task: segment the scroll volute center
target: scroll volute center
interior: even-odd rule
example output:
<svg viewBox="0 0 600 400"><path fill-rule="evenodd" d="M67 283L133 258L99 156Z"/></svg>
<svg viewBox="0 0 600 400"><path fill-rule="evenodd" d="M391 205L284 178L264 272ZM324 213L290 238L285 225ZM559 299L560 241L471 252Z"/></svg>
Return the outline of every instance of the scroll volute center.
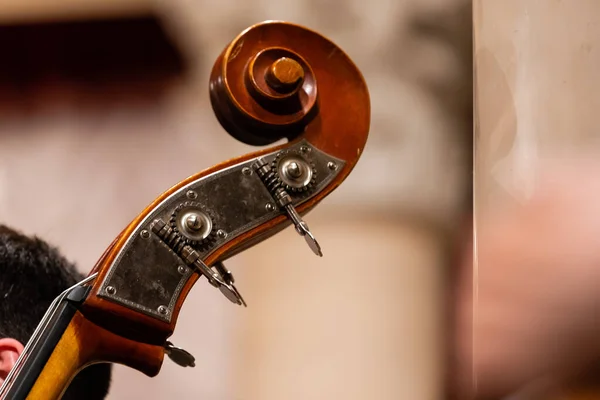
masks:
<svg viewBox="0 0 600 400"><path fill-rule="evenodd" d="M298 54L288 49L274 47L265 49L256 54L247 65L245 72L245 85L252 98L268 115L269 120L274 123L273 118L280 119L280 124L284 125L297 123L307 117L313 109L317 96L317 88L316 79L311 67L305 59ZM257 108L253 108L252 113L262 114ZM258 117L262 120L267 118L266 114Z"/></svg>
<svg viewBox="0 0 600 400"><path fill-rule="evenodd" d="M304 81L305 76L305 72L302 66L298 62L291 58L287 57L281 57L272 63L265 74L265 80L269 87L278 92L285 94L290 94L296 91L301 86Z"/></svg>

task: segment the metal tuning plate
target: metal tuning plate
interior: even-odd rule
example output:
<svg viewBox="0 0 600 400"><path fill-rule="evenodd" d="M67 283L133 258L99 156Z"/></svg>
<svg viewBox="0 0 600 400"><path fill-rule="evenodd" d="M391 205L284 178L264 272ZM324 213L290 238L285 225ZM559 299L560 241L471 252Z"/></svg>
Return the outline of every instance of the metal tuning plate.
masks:
<svg viewBox="0 0 600 400"><path fill-rule="evenodd" d="M231 273L218 263L212 266L205 261L219 248L256 227L281 215L287 215L298 233L303 236L314 253L322 256L321 249L307 225L296 211L297 207L313 198L337 176L345 162L319 150L303 139L285 149L247 160L190 182L173 193L156 206L139 224L112 263L99 291L99 296L167 322L171 320L176 300L193 273L197 272L206 277L208 282L235 304L247 305L236 286Z"/></svg>

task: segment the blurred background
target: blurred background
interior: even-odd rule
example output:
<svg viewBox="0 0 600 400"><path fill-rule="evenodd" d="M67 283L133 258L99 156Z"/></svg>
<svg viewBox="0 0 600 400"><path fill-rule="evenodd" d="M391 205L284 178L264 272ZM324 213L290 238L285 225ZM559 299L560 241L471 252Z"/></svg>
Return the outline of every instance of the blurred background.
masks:
<svg viewBox="0 0 600 400"><path fill-rule="evenodd" d="M86 274L118 233L160 193L186 177L226 159L256 150L233 139L218 124L208 100L208 76L216 57L239 32L253 24L270 18L302 24L328 37L348 53L367 79L372 101L372 127L364 156L348 180L306 218L326 255L317 259L291 228L228 261L249 308L234 307L205 283L198 282L183 308L173 342L197 356L197 368L183 370L166 359L161 374L152 380L131 369L116 367L110 399L294 400L299 399L403 399L436 400L446 397L445 344L451 330L447 323L446 299L451 280L452 239L458 227L470 213L472 142L472 77L471 2L463 0L279 0L163 1L141 0L1 0L0 5L0 44L3 56L0 65L0 221L52 242Z"/></svg>
<svg viewBox="0 0 600 400"><path fill-rule="evenodd" d="M551 387L552 395L535 396L548 382L534 382L515 399L590 400L600 398L598 369L589 368L596 365L598 355L585 346L593 341L562 337L558 326L578 329L577 322L556 322L570 300L584 298L586 280L598 284L584 273L585 264L579 260L587 255L586 248L597 254L597 197L595 185L598 182L597 162L599 159L598 110L600 108L600 53L596 45L600 36L600 3L594 0L564 2L559 0L473 0L475 145L474 194L479 247L474 267L478 293L474 329L489 334L474 349L483 355L481 365L493 366L479 382L487 380L489 387L506 380L515 371L530 369L532 364L542 376L550 371L559 376L568 370L567 382L575 387ZM582 316L585 335L599 328L598 305L582 307L582 311L569 309L568 316ZM566 362L569 357L585 359L583 383L568 382L577 377L577 362ZM510 251L498 251L493 245L514 239L514 243L524 243L522 248L510 247ZM485 247L485 229L500 227L501 236L493 237ZM497 360L510 360L505 371L485 355L500 354ZM553 268L565 270L552 285ZM597 258L590 261L590 271L597 271ZM518 231L502 230L502 225L523 228ZM536 353L546 333L545 350ZM556 357L561 347L569 357ZM552 244L545 235L561 238ZM521 216L522 226L509 218ZM538 249L540 256L521 249ZM562 259L555 255L561 252L569 256ZM585 310L593 310L593 317L585 315ZM501 321L497 325L488 322L495 318ZM527 225L535 217L539 223ZM538 307L540 304L553 305L548 308Z"/></svg>

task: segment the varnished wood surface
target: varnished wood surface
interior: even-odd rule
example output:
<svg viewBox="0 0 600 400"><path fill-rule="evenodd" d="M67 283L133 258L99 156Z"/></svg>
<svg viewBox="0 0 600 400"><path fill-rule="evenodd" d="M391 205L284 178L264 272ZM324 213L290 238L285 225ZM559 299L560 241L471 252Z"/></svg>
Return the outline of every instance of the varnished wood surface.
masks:
<svg viewBox="0 0 600 400"><path fill-rule="evenodd" d="M164 351L161 346L154 346L132 341L116 335L94 324L77 312L68 326L43 370L28 396L28 400L55 400L60 398L78 372L91 364L103 362L119 363L138 370L151 377L157 375L163 362Z"/></svg>
<svg viewBox="0 0 600 400"><path fill-rule="evenodd" d="M561 396L553 400L600 400L600 390L596 389L590 389L588 390L574 390L572 393Z"/></svg>
<svg viewBox="0 0 600 400"><path fill-rule="evenodd" d="M301 215L305 214L342 183L355 166L363 151L368 135L370 123L370 101L366 84L362 75L344 52L324 37L308 29L296 25L280 22L267 22L250 28L237 37L224 51L215 64L213 80L224 62L243 41L245 49L237 51L236 57L251 58L262 49L274 46L285 47L297 53L309 63L318 84L318 112L308 120L303 132L296 140L306 139L313 145L323 151L346 162L334 180L307 202L296 208ZM172 334L184 300L198 278L194 276L187 282L174 308L171 324L168 324L95 296L116 256L139 223L159 204L175 191L193 181L230 166L288 146L284 144L273 148L266 149L227 161L187 178L164 193L153 202L126 228L96 268L99 272L91 295L84 305L83 311L87 317L108 329L116 329L130 338L148 343L161 344ZM256 243L259 237L262 241L282 229L289 221L282 215L262 224L220 247L204 261L209 265L229 257L240 249ZM267 112L263 122L270 123ZM127 326L127 333L121 329Z"/></svg>

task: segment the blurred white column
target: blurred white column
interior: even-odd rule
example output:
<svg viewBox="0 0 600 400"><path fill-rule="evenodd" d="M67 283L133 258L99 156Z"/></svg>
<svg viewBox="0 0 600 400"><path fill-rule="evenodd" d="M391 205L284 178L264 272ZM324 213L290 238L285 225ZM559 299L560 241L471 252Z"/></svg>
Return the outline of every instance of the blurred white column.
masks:
<svg viewBox="0 0 600 400"><path fill-rule="evenodd" d="M489 206L496 200L519 201L527 197L534 188L538 162L557 158L576 157L583 151L595 151L599 149L598 111L600 107L600 40L600 3L593 0L584 0L573 2L525 0L494 1L490 0L475 0L474 5L474 42L476 117L477 136L476 151L477 207Z"/></svg>
<svg viewBox="0 0 600 400"><path fill-rule="evenodd" d="M475 168L475 205L478 215L503 203L521 202L527 199L535 189L540 167L546 162L560 160L569 162L585 155L599 155L600 134L598 112L600 108L600 2L593 0L566 1L512 0L474 0L474 32L476 149ZM590 393L562 394L555 397L562 400L598 399L600 391ZM486 265L477 265L481 271Z"/></svg>

